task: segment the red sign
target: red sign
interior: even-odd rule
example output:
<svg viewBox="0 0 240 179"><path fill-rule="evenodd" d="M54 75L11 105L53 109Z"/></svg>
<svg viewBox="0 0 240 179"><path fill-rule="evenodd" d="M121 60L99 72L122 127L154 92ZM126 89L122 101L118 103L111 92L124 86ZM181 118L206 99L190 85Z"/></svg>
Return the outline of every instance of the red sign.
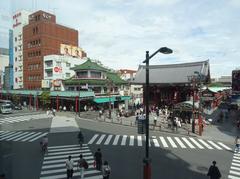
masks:
<svg viewBox="0 0 240 179"><path fill-rule="evenodd" d="M54 67L54 72L59 73L57 72L61 73L62 72L62 68L60 67Z"/></svg>

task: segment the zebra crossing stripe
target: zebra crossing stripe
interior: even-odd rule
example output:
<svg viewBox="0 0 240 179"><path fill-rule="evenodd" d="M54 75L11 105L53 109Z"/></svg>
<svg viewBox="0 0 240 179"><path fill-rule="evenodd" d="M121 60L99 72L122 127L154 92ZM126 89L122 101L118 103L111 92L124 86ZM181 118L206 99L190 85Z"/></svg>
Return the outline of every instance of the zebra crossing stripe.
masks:
<svg viewBox="0 0 240 179"><path fill-rule="evenodd" d="M238 163L240 163L240 160L233 159L232 161Z"/></svg>
<svg viewBox="0 0 240 179"><path fill-rule="evenodd" d="M238 156L233 156L233 158L238 159L240 160L240 157Z"/></svg>
<svg viewBox="0 0 240 179"><path fill-rule="evenodd" d="M106 135L107 134L102 134L100 138L99 139L96 144L99 144L97 145L101 144L101 143L105 137Z"/></svg>
<svg viewBox="0 0 240 179"><path fill-rule="evenodd" d="M31 132L27 134L18 138L13 140L14 141L18 141L33 134L35 134L35 132Z"/></svg>
<svg viewBox="0 0 240 179"><path fill-rule="evenodd" d="M104 145L108 145L109 144L111 139L113 135L109 135L104 144Z"/></svg>
<svg viewBox="0 0 240 179"><path fill-rule="evenodd" d="M11 132L7 131L9 132L7 132L0 136L0 140L2 137L5 137L14 133L15 133L15 131Z"/></svg>
<svg viewBox="0 0 240 179"><path fill-rule="evenodd" d="M66 161L66 158L60 158L62 159L58 159L47 161L43 161L43 165L47 165L45 164L50 165L51 164L52 166L52 164L61 162L61 163ZM74 154L74 156L72 156L72 160L75 162L77 162L79 159L79 155ZM91 157L93 158L87 160L93 161L95 160L91 160L95 158ZM84 158L86 158L85 156Z"/></svg>
<svg viewBox="0 0 240 179"><path fill-rule="evenodd" d="M129 146L133 146L134 144L134 136L132 134L130 137Z"/></svg>
<svg viewBox="0 0 240 179"><path fill-rule="evenodd" d="M174 142L171 137L167 137L167 138L169 142L172 146L173 148L177 148L177 146Z"/></svg>
<svg viewBox="0 0 240 179"><path fill-rule="evenodd" d="M47 135L49 133L47 132L46 132L28 141L31 142L32 142L42 137Z"/></svg>
<svg viewBox="0 0 240 179"><path fill-rule="evenodd" d="M183 143L179 138L180 137L174 137L176 141L177 141L181 148L186 148L186 147Z"/></svg>
<svg viewBox="0 0 240 179"><path fill-rule="evenodd" d="M42 166L42 169L48 169L60 167L64 167L67 165L63 162L67 160L65 159L64 161L59 164L55 164ZM93 164L95 160L88 160L88 162L87 160L88 164ZM76 158L71 159L74 161L72 162L76 162L80 159Z"/></svg>
<svg viewBox="0 0 240 179"><path fill-rule="evenodd" d="M45 160L55 159L59 159L64 158L66 161L66 158L70 155L68 154L64 154L66 155L54 156L48 156L44 158L44 160L47 159ZM92 154L91 153L87 153L83 155L84 154L82 154L86 160L87 159L94 159L94 157L92 156L88 156ZM80 153L81 152L77 151L79 152L75 151L76 154L71 154L72 157L79 157Z"/></svg>
<svg viewBox="0 0 240 179"><path fill-rule="evenodd" d="M238 179L240 178L235 176L229 175L228 175L228 179Z"/></svg>
<svg viewBox="0 0 240 179"><path fill-rule="evenodd" d="M122 140L121 145L126 145L126 143L127 135L123 135L123 136Z"/></svg>
<svg viewBox="0 0 240 179"><path fill-rule="evenodd" d="M236 163L232 163L232 165L240 167L240 164Z"/></svg>
<svg viewBox="0 0 240 179"><path fill-rule="evenodd" d="M231 170L230 171L230 172L228 173L233 174L240 176L240 172L235 171Z"/></svg>
<svg viewBox="0 0 240 179"><path fill-rule="evenodd" d="M68 145L54 146L50 146L49 145L48 150L51 149L59 149L73 147L79 147L79 144L75 144L73 145ZM82 144L82 146L86 146L86 144Z"/></svg>
<svg viewBox="0 0 240 179"><path fill-rule="evenodd" d="M137 141L138 145L138 146L142 146L142 136L137 136L137 139L138 143Z"/></svg>
<svg viewBox="0 0 240 179"><path fill-rule="evenodd" d="M152 136L153 139L152 140L154 144L155 147L160 147L160 146L157 139L156 140L156 136Z"/></svg>
<svg viewBox="0 0 240 179"><path fill-rule="evenodd" d="M28 134L28 132L24 132L18 135L7 139L7 141L9 141L17 138L22 136L26 134Z"/></svg>
<svg viewBox="0 0 240 179"><path fill-rule="evenodd" d="M159 139L160 137L161 142L163 145L163 147L168 148L168 145L165 140L164 137L160 136Z"/></svg>
<svg viewBox="0 0 240 179"><path fill-rule="evenodd" d="M114 140L113 145L117 145L120 135L116 135Z"/></svg>
<svg viewBox="0 0 240 179"><path fill-rule="evenodd" d="M209 143L213 146L219 150L222 150L222 148L217 145L212 141L208 140Z"/></svg>
<svg viewBox="0 0 240 179"><path fill-rule="evenodd" d="M22 132L15 132L11 134L4 137L0 137L2 138L0 140L4 140L10 138L19 134L20 133Z"/></svg>
<svg viewBox="0 0 240 179"><path fill-rule="evenodd" d="M201 139L198 139L203 145L209 149L213 149L211 146Z"/></svg>
<svg viewBox="0 0 240 179"><path fill-rule="evenodd" d="M100 134L95 134L92 138L88 143L88 144L92 144L96 139L99 135Z"/></svg>
<svg viewBox="0 0 240 179"><path fill-rule="evenodd" d="M221 142L218 142L219 146L220 145L227 150L233 150Z"/></svg>
<svg viewBox="0 0 240 179"><path fill-rule="evenodd" d="M80 150L66 151L52 152L52 150L49 154L48 152L48 156L58 155L69 154L67 153L71 154L76 153L86 152L90 152L90 150L88 149L84 149L86 150Z"/></svg>
<svg viewBox="0 0 240 179"><path fill-rule="evenodd" d="M197 141L190 137L189 139L190 139L198 148L203 149L205 148L197 142Z"/></svg>
<svg viewBox="0 0 240 179"><path fill-rule="evenodd" d="M23 142L28 140L40 134L41 134L41 132L37 132L37 133L22 140L20 141L24 141Z"/></svg>
<svg viewBox="0 0 240 179"><path fill-rule="evenodd" d="M191 148L194 149L192 148L196 148L184 137L182 138L187 145Z"/></svg>
<svg viewBox="0 0 240 179"><path fill-rule="evenodd" d="M240 168L238 167L231 166L230 168L234 170L236 170L240 171Z"/></svg>
<svg viewBox="0 0 240 179"><path fill-rule="evenodd" d="M80 146L79 145L75 147L64 148L60 149L62 148L58 149L49 149L48 147L48 151L54 152L63 151L68 151L80 149ZM88 147L81 147L81 149L88 149Z"/></svg>

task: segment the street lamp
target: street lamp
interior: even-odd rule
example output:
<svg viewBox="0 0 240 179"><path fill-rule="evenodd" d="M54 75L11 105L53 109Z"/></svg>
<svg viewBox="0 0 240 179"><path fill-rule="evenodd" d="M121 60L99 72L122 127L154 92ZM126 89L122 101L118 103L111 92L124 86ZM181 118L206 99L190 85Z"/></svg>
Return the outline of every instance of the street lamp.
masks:
<svg viewBox="0 0 240 179"><path fill-rule="evenodd" d="M151 55L149 55L149 51L146 51L146 59L142 62L145 63L146 63L146 77L145 90L145 94L144 98L146 114L146 124L145 128L146 132L146 136L145 153L145 157L143 161L144 165L144 179L151 179L151 170L150 161L151 163L149 156L149 60L159 52L165 54L171 54L173 51L170 49L166 47L162 47L159 49Z"/></svg>

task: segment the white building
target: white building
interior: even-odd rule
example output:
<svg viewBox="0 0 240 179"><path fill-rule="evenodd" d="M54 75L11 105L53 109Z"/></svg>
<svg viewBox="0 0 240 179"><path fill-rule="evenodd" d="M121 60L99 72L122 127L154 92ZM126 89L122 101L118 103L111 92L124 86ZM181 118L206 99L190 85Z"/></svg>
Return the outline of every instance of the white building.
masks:
<svg viewBox="0 0 240 179"><path fill-rule="evenodd" d="M2 48L0 48L0 90L3 86L4 80L3 81L4 75L5 67L9 65L9 53L8 49Z"/></svg>
<svg viewBox="0 0 240 179"><path fill-rule="evenodd" d="M13 66L13 88L15 89L19 89L23 88L23 27L28 24L28 17L30 14L30 12L23 10L22 10L15 13L12 18L13 22L13 57L14 61Z"/></svg>
<svg viewBox="0 0 240 179"><path fill-rule="evenodd" d="M50 86L51 90L58 91L64 91L64 88L62 84L62 80L66 80L75 75L75 72L69 68L75 67L73 66L78 65L79 65L87 61L87 58L79 59L81 58L76 58L71 56L57 55L46 55L48 56L44 56L44 78L43 83L42 81L42 87L47 87L49 86L44 86L43 84L50 84Z"/></svg>

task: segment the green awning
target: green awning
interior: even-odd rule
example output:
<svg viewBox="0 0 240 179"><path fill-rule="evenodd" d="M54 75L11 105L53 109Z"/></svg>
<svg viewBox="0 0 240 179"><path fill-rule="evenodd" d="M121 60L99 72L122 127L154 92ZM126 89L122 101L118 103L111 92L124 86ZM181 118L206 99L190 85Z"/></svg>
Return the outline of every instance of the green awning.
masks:
<svg viewBox="0 0 240 179"><path fill-rule="evenodd" d="M119 98L120 96L112 96L110 97L99 97L95 98L97 97L94 98L94 102L99 103L104 103L118 101L122 101L126 100L130 100L132 98L129 96L121 96L121 99L119 100Z"/></svg>

